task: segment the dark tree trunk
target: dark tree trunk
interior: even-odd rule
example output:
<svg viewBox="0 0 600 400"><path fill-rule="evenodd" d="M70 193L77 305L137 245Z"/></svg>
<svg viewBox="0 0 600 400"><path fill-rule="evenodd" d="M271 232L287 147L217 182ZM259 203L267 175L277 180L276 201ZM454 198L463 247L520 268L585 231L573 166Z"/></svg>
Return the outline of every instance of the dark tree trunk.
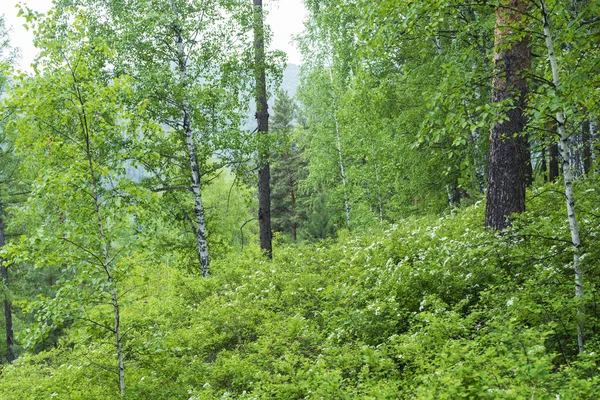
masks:
<svg viewBox="0 0 600 400"><path fill-rule="evenodd" d="M8 278L8 269L4 264L4 260L0 260L2 263L1 270L2 280L6 290L4 301L5 327L6 333L7 357L8 362L13 362L15 358L13 351L14 339L12 323L12 312L10 299L8 293L8 287L9 283ZM4 247L5 243L5 233L3 209L3 205L0 203L0 248Z"/></svg>
<svg viewBox="0 0 600 400"><path fill-rule="evenodd" d="M554 143L549 148L550 163L549 161L549 181L554 183L558 177L560 172L558 154L558 144Z"/></svg>
<svg viewBox="0 0 600 400"><path fill-rule="evenodd" d="M495 73L493 84L492 102L499 102L512 98L514 106L507 113L505 122L495 123L491 130L490 139L490 160L485 225L493 230L502 230L511 224L508 218L514 213L519 213L525 211L525 194L530 166L529 162L530 158L527 139L523 132L526 124L525 108L528 86L524 74L531 66L531 53L529 47L529 37L514 39L526 28L523 18L527 10L527 2L523 0L504 0L496 12L495 49Z"/></svg>
<svg viewBox="0 0 600 400"><path fill-rule="evenodd" d="M262 0L254 0L254 40L255 62L256 96L256 118L258 125L257 131L259 136L264 135L260 141L259 154L258 191L259 210L258 211L260 247L270 260L272 257L272 238L270 204L270 181L269 152L266 136L268 133L268 119L269 119L266 88L264 38L263 11Z"/></svg>
<svg viewBox="0 0 600 400"><path fill-rule="evenodd" d="M592 167L592 159L590 131L590 120L585 120L582 126L582 131L583 153L583 167L585 175L589 175L591 171Z"/></svg>
<svg viewBox="0 0 600 400"><path fill-rule="evenodd" d="M559 156L558 145L555 141L556 131L556 126L555 122L551 122L549 126L550 145L548 146L549 152L549 169L548 180L551 182L555 182L558 177L560 172L559 167Z"/></svg>
<svg viewBox="0 0 600 400"><path fill-rule="evenodd" d="M293 178L294 177L290 177L290 187L291 209L291 228L292 240L295 242L297 239L297 232L296 213L296 209L295 186L295 182Z"/></svg>
<svg viewBox="0 0 600 400"><path fill-rule="evenodd" d="M531 187L533 183L533 165L531 161L531 149L527 137L526 140L526 153L524 156L526 157L525 174L525 182L527 187Z"/></svg>
<svg viewBox="0 0 600 400"><path fill-rule="evenodd" d="M548 175L548 171L546 155L546 147L541 148L541 162L540 171L543 177L545 182L549 182Z"/></svg>

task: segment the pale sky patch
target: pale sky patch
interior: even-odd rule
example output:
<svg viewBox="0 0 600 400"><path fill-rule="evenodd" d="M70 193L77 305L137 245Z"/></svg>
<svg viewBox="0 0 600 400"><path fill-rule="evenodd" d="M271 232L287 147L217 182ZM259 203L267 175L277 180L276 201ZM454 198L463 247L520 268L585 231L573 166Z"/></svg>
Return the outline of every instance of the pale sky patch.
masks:
<svg viewBox="0 0 600 400"><path fill-rule="evenodd" d="M270 25L273 35L270 50L282 50L288 54L288 64L300 64L302 58L297 48L292 42L292 36L300 34L303 30L303 21L307 14L302 0L265 0L264 6L268 12L266 22ZM51 0L1 0L0 14L4 14L7 26L12 27L11 40L12 45L19 48L21 57L19 67L27 71L31 70L30 65L38 52L33 45L33 33L23 27L24 19L17 17L17 11L16 4L20 2L39 12L47 12L51 7Z"/></svg>

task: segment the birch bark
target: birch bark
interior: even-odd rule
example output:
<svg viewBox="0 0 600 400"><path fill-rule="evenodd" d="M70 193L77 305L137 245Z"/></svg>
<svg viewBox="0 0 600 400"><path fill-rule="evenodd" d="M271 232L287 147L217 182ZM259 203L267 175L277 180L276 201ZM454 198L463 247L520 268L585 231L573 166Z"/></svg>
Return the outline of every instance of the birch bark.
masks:
<svg viewBox="0 0 600 400"><path fill-rule="evenodd" d="M337 143L337 149L339 164L340 171L344 192L344 200L346 220L347 226L350 230L350 208L348 195L347 188L347 181L346 177L344 164L339 124L337 116L337 108L335 96L333 89L334 83L332 70L333 66L329 66L329 74L330 80L332 87L332 94L333 116L335 127L335 132Z"/></svg>
<svg viewBox="0 0 600 400"><path fill-rule="evenodd" d="M569 224L573 249L573 269L575 273L575 295L578 300L583 301L584 291L583 283L584 275L580 262L580 249L581 243L578 223L576 215L575 202L573 191L573 167L570 161L569 148L569 139L566 132L564 110L560 109L556 113L557 127L560 143L560 150L563 163L563 173L565 185L565 191ZM542 11L544 32L545 40L551 67L553 79L553 84L557 89L560 85L560 79L558 65L553 42L548 11L544 0L540 0ZM585 351L584 312L583 306L579 306L577 312L578 317L577 326L577 340L580 353Z"/></svg>
<svg viewBox="0 0 600 400"><path fill-rule="evenodd" d="M188 86L188 78L187 59L182 35L180 30L177 26L175 29L177 50L177 67L179 72L184 98L181 104L181 122L185 137L185 141L190 165L190 171L191 187L194 198L194 214L196 218L195 223L196 250L200 265L202 276L206 277L210 274L209 267L210 261L207 240L205 216L202 197L201 176L198 161L194 131L192 127L192 121L191 108L189 102L186 97ZM172 7L175 9L173 2Z"/></svg>

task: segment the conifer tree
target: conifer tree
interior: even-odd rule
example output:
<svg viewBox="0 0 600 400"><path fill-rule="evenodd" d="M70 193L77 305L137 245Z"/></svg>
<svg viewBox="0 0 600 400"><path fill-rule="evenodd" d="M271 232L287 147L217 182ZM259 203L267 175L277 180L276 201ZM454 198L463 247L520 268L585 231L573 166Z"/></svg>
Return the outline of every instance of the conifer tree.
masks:
<svg viewBox="0 0 600 400"><path fill-rule="evenodd" d="M293 99L284 91L279 91L273 108L274 112L271 132L279 138L276 151L273 155L271 165L272 178L271 185L272 207L272 216L273 230L289 233L293 241L297 241L297 233L301 222L305 217L303 196L299 191L299 182L307 176L306 166L301 149L292 136L293 125L296 109Z"/></svg>
<svg viewBox="0 0 600 400"><path fill-rule="evenodd" d="M531 65L530 37L527 32L528 1L520 0L502 1L496 12L495 51L494 59L495 67L492 102L505 104L506 116L504 120L495 122L492 128L490 138L490 158L485 225L495 230L500 230L510 225L509 217L514 213L524 212L525 208L525 194L530 166L529 148L524 131L527 122L525 109L528 86L525 74Z"/></svg>

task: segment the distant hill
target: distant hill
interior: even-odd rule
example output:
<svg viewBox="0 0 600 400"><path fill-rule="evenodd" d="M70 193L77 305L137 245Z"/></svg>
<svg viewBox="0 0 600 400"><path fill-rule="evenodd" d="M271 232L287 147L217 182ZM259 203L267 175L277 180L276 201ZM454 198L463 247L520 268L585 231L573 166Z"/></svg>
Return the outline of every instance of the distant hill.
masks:
<svg viewBox="0 0 600 400"><path fill-rule="evenodd" d="M295 96L299 83L300 66L293 64L288 64L284 71L281 86L284 91L287 91L290 96ZM245 124L244 129L252 131L256 128L256 124L255 115L256 109L254 101L252 101L250 107L248 117ZM271 94L268 100L269 108L273 108L275 97Z"/></svg>
<svg viewBox="0 0 600 400"><path fill-rule="evenodd" d="M300 66L293 64L289 64L284 71L282 85L282 89L287 91L290 96L294 96L296 93L298 85L299 87L299 82Z"/></svg>

